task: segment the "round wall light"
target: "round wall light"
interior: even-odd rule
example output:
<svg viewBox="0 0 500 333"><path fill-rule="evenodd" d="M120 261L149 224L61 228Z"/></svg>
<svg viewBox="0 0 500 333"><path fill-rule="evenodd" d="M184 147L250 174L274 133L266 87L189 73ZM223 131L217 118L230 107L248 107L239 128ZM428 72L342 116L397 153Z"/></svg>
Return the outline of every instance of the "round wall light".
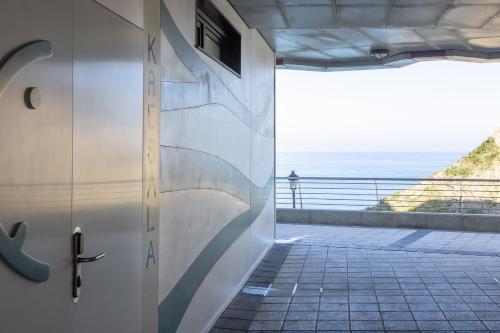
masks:
<svg viewBox="0 0 500 333"><path fill-rule="evenodd" d="M376 48L378 49L373 49L370 51L370 55L375 58L380 60L385 58L389 56L389 50L385 49L380 49Z"/></svg>

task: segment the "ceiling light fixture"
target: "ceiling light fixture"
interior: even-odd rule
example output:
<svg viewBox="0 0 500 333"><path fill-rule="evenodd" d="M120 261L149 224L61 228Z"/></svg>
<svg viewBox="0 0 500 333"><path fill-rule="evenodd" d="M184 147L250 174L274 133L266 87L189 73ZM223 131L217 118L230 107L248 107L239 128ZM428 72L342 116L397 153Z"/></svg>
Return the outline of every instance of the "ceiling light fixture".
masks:
<svg viewBox="0 0 500 333"><path fill-rule="evenodd" d="M380 60L385 58L389 56L389 50L385 49L373 49L370 51L370 55L375 58Z"/></svg>

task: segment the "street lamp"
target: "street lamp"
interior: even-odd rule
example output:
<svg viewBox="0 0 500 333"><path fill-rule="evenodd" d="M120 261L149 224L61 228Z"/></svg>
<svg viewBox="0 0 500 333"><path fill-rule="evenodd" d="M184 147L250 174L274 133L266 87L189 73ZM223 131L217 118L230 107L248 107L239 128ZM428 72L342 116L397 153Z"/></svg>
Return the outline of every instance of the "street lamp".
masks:
<svg viewBox="0 0 500 333"><path fill-rule="evenodd" d="M288 176L288 180L290 184L290 188L292 192L292 196L293 208L297 208L296 207L295 193L299 179L299 176L292 170L290 175Z"/></svg>

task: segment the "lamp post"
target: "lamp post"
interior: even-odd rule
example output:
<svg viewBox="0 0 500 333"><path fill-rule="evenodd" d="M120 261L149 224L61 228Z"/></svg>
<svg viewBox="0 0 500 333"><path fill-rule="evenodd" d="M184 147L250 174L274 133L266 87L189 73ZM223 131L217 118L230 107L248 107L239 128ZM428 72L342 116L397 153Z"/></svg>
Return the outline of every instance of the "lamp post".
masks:
<svg viewBox="0 0 500 333"><path fill-rule="evenodd" d="M299 176L292 170L290 176L289 174L288 179L290 184L290 188L292 192L292 199L293 207L295 210L296 206L295 193L297 186L297 184L299 180Z"/></svg>

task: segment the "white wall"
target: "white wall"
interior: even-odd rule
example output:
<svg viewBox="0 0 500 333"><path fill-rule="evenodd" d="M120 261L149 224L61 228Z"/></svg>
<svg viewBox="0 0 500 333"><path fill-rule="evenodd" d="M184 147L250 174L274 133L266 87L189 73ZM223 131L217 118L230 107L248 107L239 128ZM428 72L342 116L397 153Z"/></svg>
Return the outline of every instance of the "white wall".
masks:
<svg viewBox="0 0 500 333"><path fill-rule="evenodd" d="M197 332L206 331L238 290L248 274L274 241L274 54L257 31L249 29L225 0L218 0L213 2L242 35L241 78L194 47L195 29L195 0L165 0L162 15L162 85L160 127L161 174L160 259L160 331Z"/></svg>

